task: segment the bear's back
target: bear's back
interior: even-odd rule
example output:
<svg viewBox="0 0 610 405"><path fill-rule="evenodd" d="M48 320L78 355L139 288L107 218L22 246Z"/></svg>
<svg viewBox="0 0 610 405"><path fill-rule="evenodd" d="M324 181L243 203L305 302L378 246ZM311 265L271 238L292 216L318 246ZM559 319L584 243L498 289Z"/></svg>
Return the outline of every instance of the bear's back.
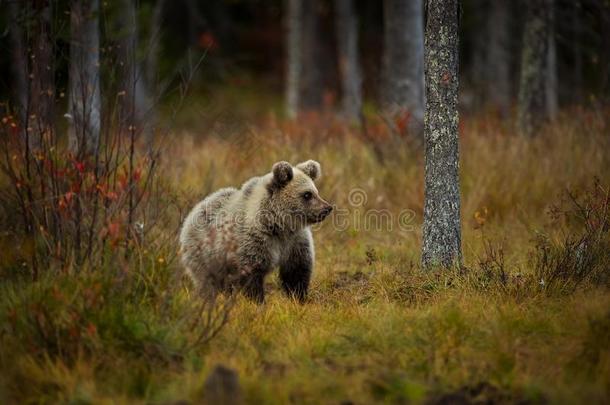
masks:
<svg viewBox="0 0 610 405"><path fill-rule="evenodd" d="M194 207L186 218L181 229L180 242L183 248L187 246L191 243L201 238L203 233L208 229L210 225L217 221L219 217L225 209L229 200L234 196L237 191L235 188L224 188L212 193Z"/></svg>

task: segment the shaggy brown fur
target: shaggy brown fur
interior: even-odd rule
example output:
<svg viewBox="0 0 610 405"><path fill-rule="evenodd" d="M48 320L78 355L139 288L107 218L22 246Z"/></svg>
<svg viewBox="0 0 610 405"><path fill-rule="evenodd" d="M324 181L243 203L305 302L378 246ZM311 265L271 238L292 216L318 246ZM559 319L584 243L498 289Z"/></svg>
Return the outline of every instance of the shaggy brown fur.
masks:
<svg viewBox="0 0 610 405"><path fill-rule="evenodd" d="M286 293L294 296L301 301L305 301L314 261L314 249L310 226L325 219L332 210L332 206L321 198L314 183L321 175L319 162L309 160L294 167L284 161L274 164L271 173L248 180L240 189L226 188L213 193L195 206L184 222L180 236L182 262L187 272L204 293L208 294L237 287L241 288L247 296L258 302L264 302L264 277L279 265L282 287Z"/></svg>

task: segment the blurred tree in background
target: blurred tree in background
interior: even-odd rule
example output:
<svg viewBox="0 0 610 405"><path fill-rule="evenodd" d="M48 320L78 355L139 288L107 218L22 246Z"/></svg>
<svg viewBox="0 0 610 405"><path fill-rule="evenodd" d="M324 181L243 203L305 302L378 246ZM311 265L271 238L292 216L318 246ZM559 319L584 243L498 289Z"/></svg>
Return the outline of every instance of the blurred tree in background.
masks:
<svg viewBox="0 0 610 405"><path fill-rule="evenodd" d="M337 25L337 37L339 64L341 79L342 105L342 112L347 119L354 121L359 119L362 109L362 76L360 64L360 60L358 26L358 18L355 11L353 0L335 0L335 9Z"/></svg>
<svg viewBox="0 0 610 405"><path fill-rule="evenodd" d="M122 65L113 67L116 77L99 79L102 91L121 81L125 95L121 100L126 116L134 116L133 121L152 126L153 106L171 99L167 91L182 80L180 72L206 55L192 78L196 83L194 95L205 100L224 87L258 91L285 98L285 108L277 109L279 102L268 106L295 118L298 111L337 111L352 120L366 104L376 110L407 115L408 125L397 125L416 132L423 119L423 6L420 1L388 0L382 2L317 0L313 1L183 0L172 2L161 0L124 1L100 4L101 59L115 55ZM610 6L605 0L504 1L464 0L462 6L460 29L463 85L460 91L461 109L470 113L490 108L508 118L518 104L520 126L526 125L526 111L540 110L532 115L543 122L563 107L607 99L609 78L608 33ZM46 91L47 99L37 97L31 100L31 109L40 110L36 124L47 128L58 120L49 101L68 102L57 96L69 88L68 45L72 45L69 19L71 7L79 4L64 0L5 0L1 15L5 29L0 41L5 56L0 63L2 97L22 111L28 93L39 95ZM532 29L532 4L545 12L543 33ZM544 80L541 96L526 85L536 73ZM533 38L539 32L546 41L533 51ZM532 57L537 52L544 52L544 58L534 63ZM531 93L540 102L530 102L527 92Z"/></svg>
<svg viewBox="0 0 610 405"><path fill-rule="evenodd" d="M70 62L69 73L70 77L69 104L69 115L71 123L69 134L70 149L77 155L90 154L95 153L99 145L100 128L101 124L100 63L99 56L100 49L99 32L99 0L76 0L72 3L71 12L71 27Z"/></svg>
<svg viewBox="0 0 610 405"><path fill-rule="evenodd" d="M521 75L518 105L518 126L521 133L528 136L534 136L543 121L548 115L549 109L546 104L552 97L546 93L549 89L548 85L551 67L548 62L555 57L549 57L551 5L549 0L535 0L528 3L521 63Z"/></svg>
<svg viewBox="0 0 610 405"><path fill-rule="evenodd" d="M417 132L421 131L424 112L424 74L423 57L424 53L423 26L423 2L415 0L388 0L383 2L384 12L384 41L383 72L383 101L384 107L391 115L409 114L412 126Z"/></svg>

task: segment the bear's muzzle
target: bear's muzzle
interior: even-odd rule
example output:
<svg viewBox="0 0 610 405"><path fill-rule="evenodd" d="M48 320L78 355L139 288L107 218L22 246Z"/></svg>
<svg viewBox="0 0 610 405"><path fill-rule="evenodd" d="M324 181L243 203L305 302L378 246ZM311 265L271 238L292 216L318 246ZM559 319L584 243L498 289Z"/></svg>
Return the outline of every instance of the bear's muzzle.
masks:
<svg viewBox="0 0 610 405"><path fill-rule="evenodd" d="M325 207L320 210L316 218L316 221L314 222L320 222L322 221L332 212L333 208L330 204L325 203L326 205Z"/></svg>

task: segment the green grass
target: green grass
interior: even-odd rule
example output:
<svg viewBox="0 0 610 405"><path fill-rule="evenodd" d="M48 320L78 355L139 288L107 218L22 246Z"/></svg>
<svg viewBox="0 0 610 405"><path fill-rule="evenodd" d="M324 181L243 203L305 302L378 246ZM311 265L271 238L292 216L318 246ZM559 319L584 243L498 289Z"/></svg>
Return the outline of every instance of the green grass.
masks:
<svg viewBox="0 0 610 405"><path fill-rule="evenodd" d="M13 251L0 272L0 403L168 403L180 400L199 403L205 400L203 385L210 371L219 363L236 370L247 403L368 403L437 402L454 396L508 403L603 403L610 398L610 312L608 230L601 227L590 270L581 281L574 274L574 257L565 241L586 232L586 221L570 210L557 218L547 215L551 206L572 207L562 199L567 188L586 198L596 176L601 180L598 186L607 191L610 171L606 122L601 117L567 115L555 126L531 142L511 135L497 123L480 120L464 123L461 140L461 162L464 268L424 272L419 266L423 196L423 160L417 148L388 146L383 164L358 136L329 123L270 124L252 129L248 137L193 139L187 135L171 144L163 163L163 181L186 199L185 208L216 188L240 184L251 176L265 173L276 160L302 161L313 157L322 163L321 195L347 211L348 226L339 232L330 220L314 231L317 250L316 268L308 302L302 306L281 295L275 275L267 281L267 302L260 307L240 297L233 304L228 323L208 342L201 308L172 253L176 242L167 242L163 252L141 252L141 256L106 264L103 268L48 269L35 283L28 280ZM369 209L387 209L395 219L402 209L412 210L408 229L366 230L355 221ZM542 235L554 258L569 257L562 263L541 271L538 238ZM349 199L350 190L364 189L368 199L361 207ZM169 214L167 232L175 232L178 216ZM555 274L557 281L541 284L539 279Z"/></svg>

